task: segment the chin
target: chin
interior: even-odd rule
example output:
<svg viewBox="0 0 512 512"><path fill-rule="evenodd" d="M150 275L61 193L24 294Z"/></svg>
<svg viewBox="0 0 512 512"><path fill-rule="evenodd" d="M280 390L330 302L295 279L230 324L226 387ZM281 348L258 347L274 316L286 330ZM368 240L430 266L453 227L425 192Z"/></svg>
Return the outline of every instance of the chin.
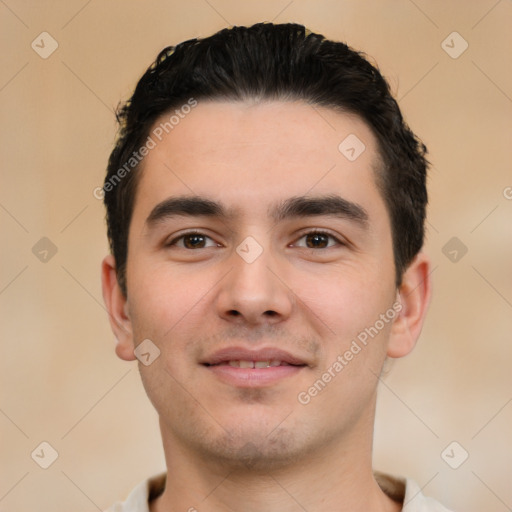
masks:
<svg viewBox="0 0 512 512"><path fill-rule="evenodd" d="M240 432L233 436L225 435L215 440L207 446L202 446L202 455L207 457L214 462L232 470L256 472L266 472L283 468L287 466L294 461L305 451L290 432L284 429L276 429L270 436L262 433L248 432Z"/></svg>

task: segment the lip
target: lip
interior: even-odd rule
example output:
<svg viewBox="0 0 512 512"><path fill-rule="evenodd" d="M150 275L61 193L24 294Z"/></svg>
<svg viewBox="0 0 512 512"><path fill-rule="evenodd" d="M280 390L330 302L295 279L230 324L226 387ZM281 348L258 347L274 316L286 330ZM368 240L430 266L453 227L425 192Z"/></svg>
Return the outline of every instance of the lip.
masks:
<svg viewBox="0 0 512 512"><path fill-rule="evenodd" d="M200 363L210 372L222 381L232 386L249 388L270 386L298 374L310 366L307 361L277 348L263 348L256 350L251 350L241 347L229 347L213 353ZM277 360L287 364L283 366L275 366L264 368L243 368L230 366L226 364L220 364L230 361L273 361Z"/></svg>
<svg viewBox="0 0 512 512"><path fill-rule="evenodd" d="M286 363L290 365L300 366L309 364L304 360L285 351L272 347L253 350L235 346L222 349L205 358L202 364L209 365L214 365L229 361L240 360L257 361L278 360Z"/></svg>

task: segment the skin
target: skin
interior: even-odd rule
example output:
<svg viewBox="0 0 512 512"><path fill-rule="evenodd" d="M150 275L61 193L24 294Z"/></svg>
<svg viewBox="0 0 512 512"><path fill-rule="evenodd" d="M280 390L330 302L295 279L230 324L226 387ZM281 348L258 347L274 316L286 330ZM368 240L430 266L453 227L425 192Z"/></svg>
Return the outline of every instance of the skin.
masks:
<svg viewBox="0 0 512 512"><path fill-rule="evenodd" d="M148 338L160 349L160 357L147 367L139 363L142 382L159 415L168 473L166 490L151 506L152 512L185 510L216 511L399 511L402 507L383 493L372 475L371 450L378 378L386 357L403 357L412 350L421 330L430 295L429 259L421 252L406 270L400 289L396 289L390 220L374 178L380 163L375 136L359 117L297 102L201 102L145 157L130 227L127 266L127 298L119 290L113 256L105 257L102 268L103 293L117 340L116 354L124 360L135 360L134 347ZM228 384L200 363L214 351L235 345L251 348L278 347L308 363L296 373L270 385L256 388ZM366 224L332 215L314 215L277 220L269 216L269 208L294 196L323 197L334 193L366 210ZM359 333L374 324L399 299L402 309L306 406L298 400L350 346ZM171 196L199 196L222 203L232 215L225 218L202 216L176 216L151 224L146 221L155 206ZM365 143L366 150L352 163L337 148L350 133ZM248 264L235 250L250 235L264 250L256 260ZM165 245L193 228L208 238L179 239L175 245ZM312 230L324 231L336 238L304 236Z"/></svg>

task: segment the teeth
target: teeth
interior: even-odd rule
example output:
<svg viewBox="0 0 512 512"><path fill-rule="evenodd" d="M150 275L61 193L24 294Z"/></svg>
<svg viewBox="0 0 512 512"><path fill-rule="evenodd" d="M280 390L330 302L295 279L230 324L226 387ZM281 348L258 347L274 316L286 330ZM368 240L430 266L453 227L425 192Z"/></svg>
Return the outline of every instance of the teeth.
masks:
<svg viewBox="0 0 512 512"><path fill-rule="evenodd" d="M237 360L232 360L227 363L229 366L239 368L260 368L258 369L264 368L275 367L285 365L289 365L285 362L282 362L278 360L257 361Z"/></svg>

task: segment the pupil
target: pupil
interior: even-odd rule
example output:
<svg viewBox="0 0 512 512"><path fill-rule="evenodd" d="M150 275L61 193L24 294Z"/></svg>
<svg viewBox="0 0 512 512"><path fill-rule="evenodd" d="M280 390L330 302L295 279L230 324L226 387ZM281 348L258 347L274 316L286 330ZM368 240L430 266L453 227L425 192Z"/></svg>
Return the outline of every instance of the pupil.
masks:
<svg viewBox="0 0 512 512"><path fill-rule="evenodd" d="M327 238L327 236L322 234L309 234L307 238L308 243L308 247L326 247L328 243Z"/></svg>
<svg viewBox="0 0 512 512"><path fill-rule="evenodd" d="M195 248L200 246L205 243L204 242L204 237L200 235L189 235L185 237L184 242L186 247L191 248Z"/></svg>

